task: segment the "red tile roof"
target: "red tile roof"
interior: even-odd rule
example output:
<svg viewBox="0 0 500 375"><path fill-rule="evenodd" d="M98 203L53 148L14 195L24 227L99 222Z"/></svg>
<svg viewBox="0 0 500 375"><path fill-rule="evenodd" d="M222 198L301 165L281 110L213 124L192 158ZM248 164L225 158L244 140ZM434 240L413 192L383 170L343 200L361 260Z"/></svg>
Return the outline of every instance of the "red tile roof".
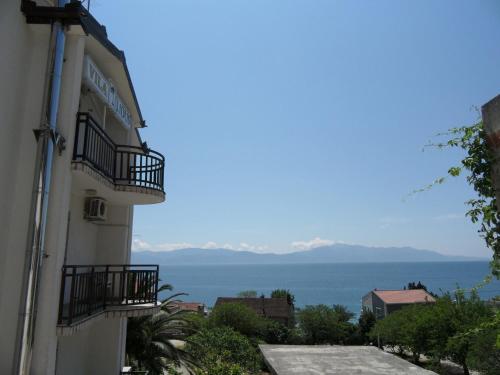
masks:
<svg viewBox="0 0 500 375"><path fill-rule="evenodd" d="M287 298L262 298L260 297L254 298L224 297L218 297L215 306L227 303L240 303L245 305L254 310L260 316L289 319L293 316L293 311L290 304L288 302Z"/></svg>
<svg viewBox="0 0 500 375"><path fill-rule="evenodd" d="M400 304L423 303L433 303L437 300L429 294L429 293L422 289L416 289L412 290L374 290L373 293L375 294L387 304Z"/></svg>
<svg viewBox="0 0 500 375"><path fill-rule="evenodd" d="M196 302L182 302L178 301L180 302L175 302L175 306L181 310L184 311L192 311L197 312L204 309L204 304Z"/></svg>

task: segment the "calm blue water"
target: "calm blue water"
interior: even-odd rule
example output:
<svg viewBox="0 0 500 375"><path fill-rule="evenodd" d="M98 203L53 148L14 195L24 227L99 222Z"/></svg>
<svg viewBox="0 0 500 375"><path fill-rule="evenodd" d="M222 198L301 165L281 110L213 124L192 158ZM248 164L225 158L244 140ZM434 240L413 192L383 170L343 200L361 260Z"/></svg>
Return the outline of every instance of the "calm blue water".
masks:
<svg viewBox="0 0 500 375"><path fill-rule="evenodd" d="M443 291L453 291L457 285L463 288L470 288L480 282L488 273L488 262L430 262L428 263L379 263L333 264L260 265L160 266L160 279L175 286L174 292L186 292L190 294L183 300L204 302L208 306L213 306L218 296L234 296L242 290L252 290L269 295L272 290L279 288L290 289L295 296L296 306L300 307L310 304L345 304L352 312L359 313L362 296L374 288L383 289L399 289L411 281L421 281L432 291L439 294ZM500 281L495 280L480 291L481 298L487 299L500 294Z"/></svg>

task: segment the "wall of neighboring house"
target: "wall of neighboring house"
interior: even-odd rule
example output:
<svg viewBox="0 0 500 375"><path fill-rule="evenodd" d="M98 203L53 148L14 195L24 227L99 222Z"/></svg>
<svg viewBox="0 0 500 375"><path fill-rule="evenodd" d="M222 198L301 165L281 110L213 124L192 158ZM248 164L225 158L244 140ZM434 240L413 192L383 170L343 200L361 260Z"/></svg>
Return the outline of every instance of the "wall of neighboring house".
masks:
<svg viewBox="0 0 500 375"><path fill-rule="evenodd" d="M375 315L377 319L385 317L387 314L386 305L376 294L372 292L371 294L372 296L372 310Z"/></svg>
<svg viewBox="0 0 500 375"><path fill-rule="evenodd" d="M411 304L388 304L387 307L387 314L389 314L401 309L406 306L408 306Z"/></svg>
<svg viewBox="0 0 500 375"><path fill-rule="evenodd" d="M372 296L373 292L371 292L362 297L362 307L372 312L373 312L373 307Z"/></svg>

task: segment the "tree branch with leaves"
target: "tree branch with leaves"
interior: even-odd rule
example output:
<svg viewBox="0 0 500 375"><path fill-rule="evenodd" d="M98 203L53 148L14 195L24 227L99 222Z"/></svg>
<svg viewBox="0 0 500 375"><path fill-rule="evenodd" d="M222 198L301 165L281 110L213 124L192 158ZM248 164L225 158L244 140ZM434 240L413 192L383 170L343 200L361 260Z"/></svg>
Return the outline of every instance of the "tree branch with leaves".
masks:
<svg viewBox="0 0 500 375"><path fill-rule="evenodd" d="M448 177L458 177L466 174L466 180L473 188L477 196L467 201L468 210L465 215L474 223L479 225L478 232L485 241L487 247L491 249L493 253L491 264L491 273L500 279L500 214L497 207L496 192L492 177L495 158L488 144L482 120L472 125L454 128L445 133L437 135L449 137L448 141L435 143L430 142L426 147L432 147L440 149L449 148L458 148L464 150L466 154L459 164L450 168L447 173L447 177L442 176L429 185L414 192L420 192L428 190L434 186L445 182Z"/></svg>

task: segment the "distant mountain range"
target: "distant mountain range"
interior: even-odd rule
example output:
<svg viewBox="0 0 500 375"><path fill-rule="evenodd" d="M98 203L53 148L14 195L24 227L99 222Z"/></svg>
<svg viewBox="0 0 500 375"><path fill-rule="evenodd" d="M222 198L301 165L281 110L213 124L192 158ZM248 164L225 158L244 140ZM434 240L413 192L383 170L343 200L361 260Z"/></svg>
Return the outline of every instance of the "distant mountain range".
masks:
<svg viewBox="0 0 500 375"><path fill-rule="evenodd" d="M487 259L458 256L447 256L434 251L416 249L409 247L370 247L358 245L337 244L329 246L321 247L310 250L284 254L266 253L256 253L248 251L241 251L222 249L212 249L190 248L171 251L141 251L132 253L132 262L137 264L184 265L214 265L237 264L289 264L312 263L344 263L397 262L478 261Z"/></svg>

